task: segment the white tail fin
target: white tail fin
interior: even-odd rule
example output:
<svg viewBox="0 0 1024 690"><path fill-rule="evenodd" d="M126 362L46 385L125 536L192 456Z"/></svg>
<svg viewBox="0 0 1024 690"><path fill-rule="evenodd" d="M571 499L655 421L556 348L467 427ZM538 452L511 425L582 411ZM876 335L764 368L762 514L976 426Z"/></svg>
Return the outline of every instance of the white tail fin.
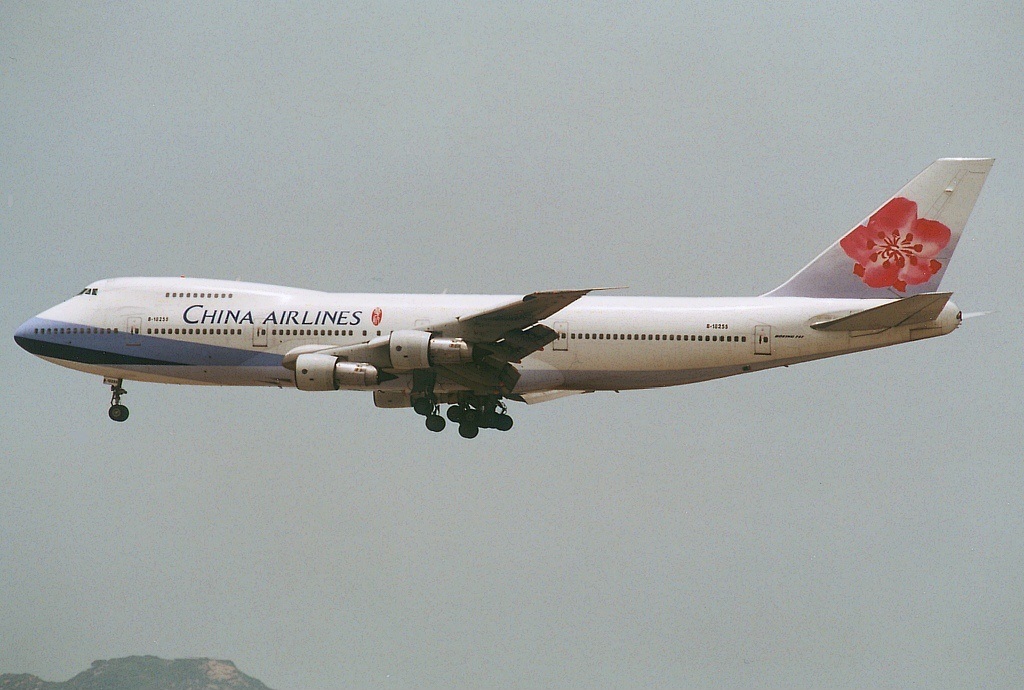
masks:
<svg viewBox="0 0 1024 690"><path fill-rule="evenodd" d="M945 158L934 162L861 223L786 282L764 296L784 296L852 298L879 298L902 297L936 291L994 160L990 158Z"/></svg>

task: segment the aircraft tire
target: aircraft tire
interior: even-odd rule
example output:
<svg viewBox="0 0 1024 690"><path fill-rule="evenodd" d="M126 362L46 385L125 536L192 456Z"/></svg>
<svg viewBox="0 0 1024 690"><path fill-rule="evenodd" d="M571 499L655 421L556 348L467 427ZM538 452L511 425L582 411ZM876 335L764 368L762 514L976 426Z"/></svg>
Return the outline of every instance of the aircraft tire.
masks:
<svg viewBox="0 0 1024 690"><path fill-rule="evenodd" d="M464 408L460 405L450 405L447 410L446 413L448 420L454 423L459 423L464 410Z"/></svg>
<svg viewBox="0 0 1024 690"><path fill-rule="evenodd" d="M446 426L445 418L439 415L433 414L426 417L425 425L427 429L433 432L442 432Z"/></svg>
<svg viewBox="0 0 1024 690"><path fill-rule="evenodd" d="M500 431L510 431L514 423L512 418L506 414L501 414L496 416L494 428L498 429Z"/></svg>
<svg viewBox="0 0 1024 690"><path fill-rule="evenodd" d="M110 419L116 422L123 422L127 420L129 416L129 411L126 406L118 404L119 405L112 405L107 412Z"/></svg>
<svg viewBox="0 0 1024 690"><path fill-rule="evenodd" d="M471 439L476 437L479 432L479 428L477 425L469 423L461 423L459 426L459 434L464 438Z"/></svg>

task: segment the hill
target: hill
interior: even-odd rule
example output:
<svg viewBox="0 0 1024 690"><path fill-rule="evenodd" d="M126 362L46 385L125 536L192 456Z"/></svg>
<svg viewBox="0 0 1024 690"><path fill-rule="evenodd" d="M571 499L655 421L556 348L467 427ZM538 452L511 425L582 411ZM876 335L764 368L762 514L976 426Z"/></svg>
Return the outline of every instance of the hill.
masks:
<svg viewBox="0 0 1024 690"><path fill-rule="evenodd" d="M95 661L88 670L82 672L65 682L47 682L33 675L8 673L0 675L0 690L271 690L261 682L244 674L230 661L207 659L203 658L167 660L152 656L134 656L118 659Z"/></svg>

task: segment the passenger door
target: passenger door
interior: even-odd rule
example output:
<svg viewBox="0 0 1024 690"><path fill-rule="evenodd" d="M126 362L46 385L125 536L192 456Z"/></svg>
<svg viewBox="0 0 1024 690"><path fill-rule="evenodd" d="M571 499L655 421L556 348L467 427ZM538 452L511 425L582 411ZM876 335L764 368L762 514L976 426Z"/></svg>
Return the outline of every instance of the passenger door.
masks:
<svg viewBox="0 0 1024 690"><path fill-rule="evenodd" d="M558 337L552 344L552 349L555 351L568 351L568 344L569 332L567 322L555 322L553 325Z"/></svg>
<svg viewBox="0 0 1024 690"><path fill-rule="evenodd" d="M142 318L137 316L127 317L126 330L126 340L125 344L129 346L137 346L141 345L141 328Z"/></svg>
<svg viewBox="0 0 1024 690"><path fill-rule="evenodd" d="M771 355L771 326L765 325L755 326L754 340L755 342L754 353L760 355Z"/></svg>

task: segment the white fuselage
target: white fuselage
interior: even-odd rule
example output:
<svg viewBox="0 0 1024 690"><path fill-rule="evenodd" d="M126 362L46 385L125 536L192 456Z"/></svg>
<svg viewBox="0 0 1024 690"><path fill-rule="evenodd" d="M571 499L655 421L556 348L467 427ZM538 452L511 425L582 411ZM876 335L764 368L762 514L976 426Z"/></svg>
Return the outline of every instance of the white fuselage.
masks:
<svg viewBox="0 0 1024 690"><path fill-rule="evenodd" d="M349 346L400 330L422 330L514 300L515 296L327 293L294 288L228 281L178 278L121 278L97 281L80 294L28 320L18 331L19 343L34 354L61 365L111 378L181 384L295 386L294 373L282 365L282 357L300 345ZM828 318L838 318L891 300L831 299L793 297L698 298L586 296L541 322L558 333L558 339L514 365L522 372L513 393L638 389L685 384L946 334L959 325L957 308L949 302L935 321L872 332L814 330L810 325ZM412 376L399 376L380 385L380 390L411 391ZM438 382L438 392L461 389L458 384Z"/></svg>

